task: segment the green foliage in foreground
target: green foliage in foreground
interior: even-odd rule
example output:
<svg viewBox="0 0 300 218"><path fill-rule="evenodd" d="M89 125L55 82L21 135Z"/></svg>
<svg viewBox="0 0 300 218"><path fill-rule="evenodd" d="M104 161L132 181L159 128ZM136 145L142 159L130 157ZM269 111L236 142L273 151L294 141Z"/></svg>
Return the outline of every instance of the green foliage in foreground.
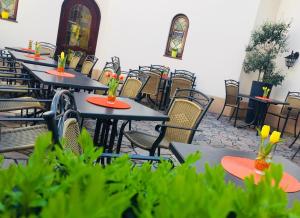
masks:
<svg viewBox="0 0 300 218"><path fill-rule="evenodd" d="M150 164L146 163L141 166L133 166L126 156L117 159L109 166L103 167L94 163L101 152L94 149L92 140L84 130L79 140L85 152L79 157L68 151L64 151L57 147L53 152L48 149L51 143L50 134L42 136L37 140L35 152L31 157L27 166L13 165L6 169L0 169L0 217L43 217L68 218L85 217L89 218L104 217L190 217L203 217L207 218L238 217L246 218L251 217L255 218L262 217L268 218L273 217L288 217L293 218L300 217L300 204L296 202L292 208L287 209L287 198L285 193L277 187L282 171L281 166L274 166L267 175L265 180L256 186L251 177L245 181L245 189L236 186L232 183L225 183L224 178L224 171L221 166L211 168L206 165L206 172L202 174L197 174L192 164L199 158L200 154L195 154L189 157L187 163L173 169L170 163L162 162L154 171ZM275 186L271 188L270 183L273 178L276 182Z"/></svg>

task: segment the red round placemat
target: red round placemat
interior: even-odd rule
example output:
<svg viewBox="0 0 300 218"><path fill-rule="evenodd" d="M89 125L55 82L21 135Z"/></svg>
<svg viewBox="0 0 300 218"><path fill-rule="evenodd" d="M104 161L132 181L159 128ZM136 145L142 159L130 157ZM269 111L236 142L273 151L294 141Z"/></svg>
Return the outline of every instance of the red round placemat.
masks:
<svg viewBox="0 0 300 218"><path fill-rule="evenodd" d="M33 52L34 54L35 50L27 48L23 48L20 50L32 52Z"/></svg>
<svg viewBox="0 0 300 218"><path fill-rule="evenodd" d="M127 109L131 108L131 106L125 102L121 101L116 99L115 103L114 104L108 103L107 98L108 97L94 96L89 96L91 97L87 97L86 100L87 101L90 103L100 106L109 107L109 108L122 109Z"/></svg>
<svg viewBox="0 0 300 218"><path fill-rule="evenodd" d="M25 55L26 57L31 58L37 60L47 60L44 58L39 56L39 57L34 56L36 55Z"/></svg>
<svg viewBox="0 0 300 218"><path fill-rule="evenodd" d="M268 101L272 101L272 99L259 96L255 96L255 98L262 100Z"/></svg>
<svg viewBox="0 0 300 218"><path fill-rule="evenodd" d="M64 72L59 72L56 70L47 70L46 72L49 74L57 76L66 77L70 78L74 78L75 76L75 75L70 73Z"/></svg>
<svg viewBox="0 0 300 218"><path fill-rule="evenodd" d="M255 185L256 184L260 181L261 177L262 176L256 173L255 174L254 162L255 161L247 158L228 156L224 156L221 161L221 164L226 171L235 176L243 180L247 177L248 177L252 175L254 176ZM282 179L279 185L285 192L290 192L288 193L296 192L300 191L300 183L297 179L285 172L284 171Z"/></svg>

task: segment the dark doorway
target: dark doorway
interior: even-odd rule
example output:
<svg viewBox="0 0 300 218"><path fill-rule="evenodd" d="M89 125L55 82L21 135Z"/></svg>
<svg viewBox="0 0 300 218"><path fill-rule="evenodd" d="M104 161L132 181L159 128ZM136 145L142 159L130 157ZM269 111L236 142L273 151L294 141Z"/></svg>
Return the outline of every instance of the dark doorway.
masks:
<svg viewBox="0 0 300 218"><path fill-rule="evenodd" d="M94 55L95 53L97 42L101 17L100 11L97 3L93 0L64 0L62 5L60 19L59 28L58 32L56 46L57 44L57 52L66 51L68 52L73 51L81 51L86 54L90 55Z"/></svg>

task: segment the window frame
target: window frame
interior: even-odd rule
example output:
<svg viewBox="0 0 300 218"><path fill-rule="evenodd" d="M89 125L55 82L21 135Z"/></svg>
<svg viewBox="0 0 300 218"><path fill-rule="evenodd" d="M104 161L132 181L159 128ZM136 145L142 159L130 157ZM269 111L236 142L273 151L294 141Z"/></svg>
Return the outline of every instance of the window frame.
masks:
<svg viewBox="0 0 300 218"><path fill-rule="evenodd" d="M10 21L17 22L17 16L18 8L19 0L15 0L14 8L14 12L13 16L8 17L8 19L3 19L0 15L0 19Z"/></svg>
<svg viewBox="0 0 300 218"><path fill-rule="evenodd" d="M164 56L177 59L182 59L182 58L184 51L186 40L188 34L189 26L189 21L188 17L184 14L176 14L173 18L171 23L169 32L168 37L167 43ZM170 43L171 45L172 34L175 30L174 29L175 23L177 19L182 18L183 18L185 19L187 23L187 27L185 31L184 30L184 35L182 41L182 52L177 54L177 57L173 57L171 56L171 52L169 51Z"/></svg>

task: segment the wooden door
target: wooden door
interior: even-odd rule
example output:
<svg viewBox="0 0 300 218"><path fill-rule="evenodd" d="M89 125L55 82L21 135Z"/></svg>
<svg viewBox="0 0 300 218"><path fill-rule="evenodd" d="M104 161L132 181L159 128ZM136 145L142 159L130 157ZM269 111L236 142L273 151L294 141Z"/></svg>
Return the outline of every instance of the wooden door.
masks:
<svg viewBox="0 0 300 218"><path fill-rule="evenodd" d="M94 0L64 0L61 10L60 20L58 33L56 45L57 45L57 53L60 53L62 51L81 51L85 53L85 54L94 55L95 53L97 43L99 28L101 16L99 8L97 4Z"/></svg>

